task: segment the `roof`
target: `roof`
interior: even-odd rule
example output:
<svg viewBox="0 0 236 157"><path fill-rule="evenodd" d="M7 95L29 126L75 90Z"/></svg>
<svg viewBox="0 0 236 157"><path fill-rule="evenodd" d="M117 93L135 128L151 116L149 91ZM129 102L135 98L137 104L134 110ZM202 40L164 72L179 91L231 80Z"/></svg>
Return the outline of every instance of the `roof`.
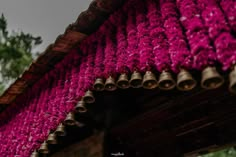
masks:
<svg viewBox="0 0 236 157"><path fill-rule="evenodd" d="M42 54L34 61L32 63L26 71L20 76L16 80L0 97L0 112L14 101L17 96L23 93L26 89L34 84L38 80L46 73L52 69L53 69L55 64L62 60L72 49L78 46L80 42L86 38L89 35L98 29L101 24L108 18L111 13L121 6L124 0L94 0L89 6L87 10L82 12L78 17L76 21L68 26L65 30L64 34L58 36L54 43L50 44Z"/></svg>

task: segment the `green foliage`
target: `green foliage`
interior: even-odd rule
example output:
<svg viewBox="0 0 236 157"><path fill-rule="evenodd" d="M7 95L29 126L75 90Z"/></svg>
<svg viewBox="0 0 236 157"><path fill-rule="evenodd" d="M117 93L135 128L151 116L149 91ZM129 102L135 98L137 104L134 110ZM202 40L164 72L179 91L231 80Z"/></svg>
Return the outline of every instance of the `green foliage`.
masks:
<svg viewBox="0 0 236 157"><path fill-rule="evenodd" d="M220 151L211 153L205 155L199 156L202 157L236 157L236 150L233 148L228 148L230 149L225 149Z"/></svg>
<svg viewBox="0 0 236 157"><path fill-rule="evenodd" d="M32 49L36 46L42 43L41 37L35 37L32 35L27 33L21 32L13 32L15 31L9 32L7 29L7 21L3 14L2 16L1 14L0 21L0 93L1 93L9 82L18 77L29 65L32 61L33 60L32 55Z"/></svg>

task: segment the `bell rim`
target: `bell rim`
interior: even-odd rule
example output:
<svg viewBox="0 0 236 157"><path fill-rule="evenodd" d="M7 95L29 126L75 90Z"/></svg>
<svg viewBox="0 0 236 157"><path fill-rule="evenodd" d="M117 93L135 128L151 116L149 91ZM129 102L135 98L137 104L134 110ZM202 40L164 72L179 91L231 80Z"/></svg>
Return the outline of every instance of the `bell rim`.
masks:
<svg viewBox="0 0 236 157"><path fill-rule="evenodd" d="M224 83L225 82L223 77L221 76L217 77L215 77L207 79L203 81L201 81L201 87L204 89L211 90L216 89L222 86ZM215 79L213 80L217 79L220 80L215 83L214 83L214 87L212 84L212 86L208 86L206 85L206 81L210 82L215 82L216 81L211 81L211 80Z"/></svg>
<svg viewBox="0 0 236 157"><path fill-rule="evenodd" d="M68 126L74 126L75 124L75 120L65 120L64 123Z"/></svg>
<svg viewBox="0 0 236 157"><path fill-rule="evenodd" d="M197 86L197 81L194 79L187 79L179 81L178 81L176 85L177 89L181 91L189 91L193 89ZM185 83L185 82L189 82L189 81L193 82L189 84L192 84L190 86L190 88L183 88L181 84ZM188 84L190 83L186 83Z"/></svg>
<svg viewBox="0 0 236 157"><path fill-rule="evenodd" d="M128 80L118 80L116 84L117 87L122 89L126 89L130 87L130 84ZM124 83L125 85L124 86L120 84Z"/></svg>
<svg viewBox="0 0 236 157"><path fill-rule="evenodd" d="M142 83L142 87L145 89L154 89L158 87L158 83L157 80L152 79L152 80L143 81ZM149 85L144 85L147 83L151 81L154 82L152 86L152 87L147 86Z"/></svg>
<svg viewBox="0 0 236 157"><path fill-rule="evenodd" d="M57 144L57 140L56 139L54 140L47 140L47 143L53 145Z"/></svg>
<svg viewBox="0 0 236 157"><path fill-rule="evenodd" d="M49 154L49 150L40 150L39 148L38 152L41 154Z"/></svg>
<svg viewBox="0 0 236 157"><path fill-rule="evenodd" d="M76 112L79 113L83 113L87 112L87 108L85 107L79 106L75 108Z"/></svg>
<svg viewBox="0 0 236 157"><path fill-rule="evenodd" d="M162 90L171 90L175 88L176 84L176 82L172 79L165 79L167 80L159 81L158 83L158 87ZM163 82L167 82L167 81L171 82L171 86L167 87L163 86L165 85L162 86L162 84L166 84Z"/></svg>
<svg viewBox="0 0 236 157"><path fill-rule="evenodd" d="M134 79L129 81L130 87L135 88L141 88L142 86L142 81L143 83L142 79ZM140 83L133 83L137 81Z"/></svg>
<svg viewBox="0 0 236 157"><path fill-rule="evenodd" d="M99 91L103 91L105 87L105 85L101 83L97 83L93 85L94 90ZM96 87L99 86L101 87Z"/></svg>
<svg viewBox="0 0 236 157"><path fill-rule="evenodd" d="M117 88L115 84L111 83L107 84L105 84L105 90L108 91L115 91ZM110 88L107 86L112 86L112 88Z"/></svg>
<svg viewBox="0 0 236 157"><path fill-rule="evenodd" d="M85 96L83 99L85 103L90 104L94 103L95 102L95 98L92 96Z"/></svg>
<svg viewBox="0 0 236 157"><path fill-rule="evenodd" d="M55 131L55 134L58 136L62 137L66 135L66 132L64 131Z"/></svg>

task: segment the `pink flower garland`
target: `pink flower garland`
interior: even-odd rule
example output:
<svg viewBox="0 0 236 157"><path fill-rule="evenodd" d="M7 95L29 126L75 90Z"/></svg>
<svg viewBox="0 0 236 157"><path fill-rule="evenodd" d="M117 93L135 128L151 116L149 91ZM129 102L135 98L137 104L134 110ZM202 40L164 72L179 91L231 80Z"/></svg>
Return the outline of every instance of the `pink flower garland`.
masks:
<svg viewBox="0 0 236 157"><path fill-rule="evenodd" d="M87 89L86 90L86 85L84 84L86 84L85 80L86 82L85 74L87 69L87 65L88 59L87 57L83 57L81 60L81 63L79 67L79 73L77 77L75 77L74 81L78 81L78 85L76 89L76 95L79 99L80 98L83 96ZM88 51L89 47L85 46L88 44L81 44L83 47L82 51L87 54L88 54Z"/></svg>
<svg viewBox="0 0 236 157"><path fill-rule="evenodd" d="M171 68L171 64L169 52L169 46L168 42L166 38L165 31L163 27L163 21L161 16L157 8L156 4L153 4L155 3L150 1L148 2L147 3L148 11L148 15L147 16L149 20L150 25L149 29L150 29L149 33L152 40L153 50L155 62L155 66L158 71L161 72L165 70L169 70Z"/></svg>
<svg viewBox="0 0 236 157"><path fill-rule="evenodd" d="M235 65L236 63L236 41L234 37L230 34L226 32L223 32L214 42L215 48L216 46L217 57L219 61L223 64L223 70L227 70L231 68L231 66Z"/></svg>
<svg viewBox="0 0 236 157"><path fill-rule="evenodd" d="M186 35L188 39L191 50L191 54L194 56L193 61L193 67L199 70L201 70L206 67L206 66L211 65L215 62L216 58L216 54L213 50L212 46L211 46L209 37L204 25L196 5L192 0L177 0L177 5L179 9L182 16L180 19L187 32L186 31Z"/></svg>
<svg viewBox="0 0 236 157"><path fill-rule="evenodd" d="M119 10L111 16L113 18L110 18L111 22L115 27L116 25L116 35L117 47L116 56L117 60L116 67L116 71L119 73L126 73L126 75L129 71L128 67L126 65L127 54L126 49L128 44L127 41L126 37L125 22L125 17L123 11L123 10L119 9L121 10Z"/></svg>
<svg viewBox="0 0 236 157"><path fill-rule="evenodd" d="M94 67L95 55L94 50L96 50L95 43L95 37L93 36L92 35L89 41L88 39L88 43L90 44L85 45L88 47L87 52L88 50L87 54L88 54L87 58L86 69L84 75L84 86L85 90L92 89L90 89L93 85L95 79L94 74Z"/></svg>
<svg viewBox="0 0 236 157"><path fill-rule="evenodd" d="M179 20L179 14L178 14L176 5L174 0L164 1L165 0L160 0L160 3L161 13L164 20L164 26L166 35L168 39L169 45L169 51L172 63L172 70L177 73L180 69L180 68L191 69L192 69L192 61L193 57L189 51L188 48L186 41L186 37L185 37L181 26ZM149 7L150 12L154 12L154 9L156 9L152 7L156 5L155 4L154 2L150 0L151 1L147 1Z"/></svg>
<svg viewBox="0 0 236 157"><path fill-rule="evenodd" d="M132 8L130 8L127 13L128 17L127 18L126 26L127 38L128 43L127 48L127 61L126 63L132 73L133 72L139 70L140 65L139 60L139 54L137 45L138 41L137 36L136 22L135 17L135 10Z"/></svg>
<svg viewBox="0 0 236 157"><path fill-rule="evenodd" d="M115 77L116 77L116 70L115 72L116 66L116 46L114 35L112 32L113 28L111 28L113 26L110 26L110 28L108 28L107 29L105 41L105 55L104 55L105 57L103 63L105 66L104 73L106 78L110 76Z"/></svg>
<svg viewBox="0 0 236 157"><path fill-rule="evenodd" d="M236 4L235 0L219 0L219 3L221 7L224 12L225 16L226 17L231 28L235 33L236 31Z"/></svg>
<svg viewBox="0 0 236 157"><path fill-rule="evenodd" d="M149 22L147 18L145 12L146 12L145 3L142 1L138 1L140 2L136 4L136 16L137 34L137 38L139 39L138 43L139 59L140 65L140 69L142 72L151 71L151 70L154 66L154 58L152 42L151 38L149 36L149 31L150 33L149 26Z"/></svg>
<svg viewBox="0 0 236 157"><path fill-rule="evenodd" d="M19 108L21 109L9 122L4 124L2 122L0 129L1 132L0 137L0 145L1 143L0 152L1 156L12 156L16 155L23 156L30 156L30 154L33 150L38 148L41 144L47 137L50 130L54 130L61 121L65 118L66 114L72 110L75 104L74 102L71 102L68 96L71 94L70 88L71 75L71 70L68 70L73 67L75 62L72 62L72 59L77 58L76 53L72 54L68 60L67 56L59 65L56 65L57 69L51 71L47 74L24 95L20 99L15 102L17 103L24 102L24 108ZM30 93L40 93L40 95L35 95ZM54 98L54 101L49 100Z"/></svg>
<svg viewBox="0 0 236 157"><path fill-rule="evenodd" d="M185 37L179 23L175 5L172 0L165 1L161 0L161 6L162 18L154 1L147 1L148 12L146 17L144 16L145 8L142 1L138 3L134 0L130 0L124 6L122 12L128 14L126 27L124 28L124 21L120 21L123 17L122 15L119 20L114 21L121 12L121 10L104 23L96 33L87 38L81 46L82 52L79 53L74 49L59 63L55 67L23 94L17 98L13 104L0 114L0 156L7 157L19 156L28 157L34 150L39 148L42 142L46 140L49 132L55 130L58 124L63 121L68 113L73 110L76 103L92 85L95 77L102 77L110 75L115 76L117 72L122 73L128 71L127 66L131 71L138 70L150 70L153 63L160 72L171 67L177 71L179 66L188 68L192 68L191 61L191 57L194 56L194 68L201 69L206 66L214 63L216 55L211 46L209 36L214 42L218 60L223 64L225 70L234 64L236 60L235 54L236 44L234 36L230 33L222 14L214 1L210 0L206 5L203 0L198 0L198 5L204 8L200 17L196 5L190 0L180 0L177 2L181 15L181 22L186 30L186 34L191 48L191 55L189 54ZM232 7L221 0L221 5L232 29L235 28ZM211 19L210 12L216 16ZM148 37L150 32L152 42ZM104 47L103 38L105 38L105 49ZM163 20L166 31L166 33L163 27ZM233 4L232 0L226 2ZM205 23L202 22L201 15L204 20ZM116 29L116 36L113 35ZM206 30L206 25L208 28L208 33ZM135 5L135 9L131 8ZM113 25L116 21L117 25ZM155 54L155 58L151 56ZM153 46L154 44L154 49L152 53ZM172 64L170 60L171 55Z"/></svg>
<svg viewBox="0 0 236 157"><path fill-rule="evenodd" d="M103 42L104 40L104 36L101 36L97 42L97 46L95 59L94 74L96 78L103 78L104 68L103 59L104 61L104 46Z"/></svg>
<svg viewBox="0 0 236 157"><path fill-rule="evenodd" d="M223 70L228 70L232 65L236 63L236 40L230 32L230 28L228 26L224 16L221 10L217 4L215 0L207 0L209 1L201 0L197 0L199 10L201 10L201 13L206 26L207 26L209 35L212 40L214 41L214 45L216 49L217 54L217 58L221 63L223 66Z"/></svg>

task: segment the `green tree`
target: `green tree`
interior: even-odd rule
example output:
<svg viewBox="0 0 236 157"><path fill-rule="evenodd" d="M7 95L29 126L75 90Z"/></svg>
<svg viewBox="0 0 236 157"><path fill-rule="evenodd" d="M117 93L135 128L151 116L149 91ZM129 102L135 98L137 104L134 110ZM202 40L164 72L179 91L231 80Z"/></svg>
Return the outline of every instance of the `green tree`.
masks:
<svg viewBox="0 0 236 157"><path fill-rule="evenodd" d="M0 95L9 83L23 73L23 72L29 65L32 62L33 58L32 49L36 46L42 43L41 37L35 37L32 35L28 33L11 31L11 32L8 31L7 26L7 21L3 14L2 14L0 18Z"/></svg>

